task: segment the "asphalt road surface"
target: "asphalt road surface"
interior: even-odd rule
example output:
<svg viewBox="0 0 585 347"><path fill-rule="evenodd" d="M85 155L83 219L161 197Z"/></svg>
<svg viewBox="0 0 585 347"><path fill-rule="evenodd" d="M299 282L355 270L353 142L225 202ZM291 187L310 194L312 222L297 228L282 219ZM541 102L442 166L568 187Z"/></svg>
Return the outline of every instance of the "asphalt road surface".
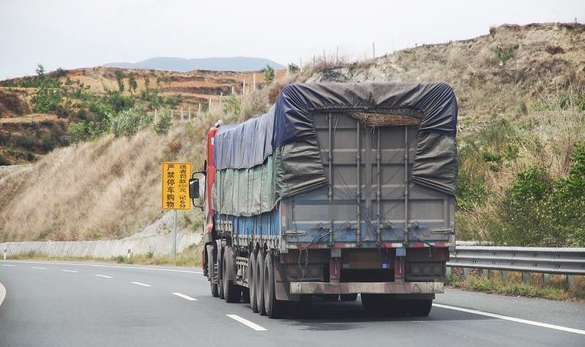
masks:
<svg viewBox="0 0 585 347"><path fill-rule="evenodd" d="M2 303L3 289L0 284L0 347L25 346L141 346L240 346L244 347L273 346L450 346L585 346L585 304L513 297L448 290L437 298L428 318L393 317L378 317L363 311L359 299L355 302L314 302L312 309L306 317L273 320L253 313L247 303L229 304L209 294L209 286L199 269L112 265L87 263L0 261L0 281L6 292Z"/></svg>

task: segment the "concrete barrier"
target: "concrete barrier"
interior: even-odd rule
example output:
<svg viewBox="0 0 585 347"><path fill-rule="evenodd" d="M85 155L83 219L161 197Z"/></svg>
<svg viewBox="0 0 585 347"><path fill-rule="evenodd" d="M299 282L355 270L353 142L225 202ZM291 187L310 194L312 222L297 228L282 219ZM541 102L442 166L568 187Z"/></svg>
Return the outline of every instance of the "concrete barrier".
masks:
<svg viewBox="0 0 585 347"><path fill-rule="evenodd" d="M159 256L172 255L173 241L173 234L169 233L170 234L156 235L138 238L130 238L119 240L74 241L21 242L8 242L0 244L0 250L5 253L8 260L12 256L33 253L46 255L52 257L80 257L103 258L105 259L120 256L128 256L129 249L132 254L140 254L144 255L150 252L155 256ZM198 244L201 240L201 235L189 232L177 232L177 252L180 253L191 245Z"/></svg>

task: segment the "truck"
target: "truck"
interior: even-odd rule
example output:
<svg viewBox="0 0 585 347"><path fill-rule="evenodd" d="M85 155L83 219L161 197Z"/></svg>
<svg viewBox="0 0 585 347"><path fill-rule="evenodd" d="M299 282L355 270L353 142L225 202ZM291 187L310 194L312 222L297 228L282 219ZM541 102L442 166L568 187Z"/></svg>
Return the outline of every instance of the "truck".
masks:
<svg viewBox="0 0 585 347"><path fill-rule="evenodd" d="M204 200L203 274L209 279L211 294L228 302L249 302L253 311L274 319L290 314L293 308L308 307L313 300L357 300L359 294L364 309L402 315L428 316L435 294L442 293L449 252L455 247L454 194L458 166L456 144L457 101L452 88L446 83L405 83L369 82L365 83L310 83L285 85L269 112L239 124L216 124L207 132L202 197L199 193L200 179L193 177L190 181L191 198Z"/></svg>

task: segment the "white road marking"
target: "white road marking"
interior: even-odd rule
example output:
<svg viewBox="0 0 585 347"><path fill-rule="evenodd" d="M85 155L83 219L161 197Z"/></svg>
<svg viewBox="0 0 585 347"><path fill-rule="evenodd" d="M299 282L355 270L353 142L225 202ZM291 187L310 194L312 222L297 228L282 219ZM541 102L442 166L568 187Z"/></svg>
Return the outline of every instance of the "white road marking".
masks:
<svg viewBox="0 0 585 347"><path fill-rule="evenodd" d="M237 315L231 314L226 315L226 316L235 320L247 326L256 331L266 331L267 329L256 324Z"/></svg>
<svg viewBox="0 0 585 347"><path fill-rule="evenodd" d="M463 308L440 304L433 304L433 306L441 308L463 312L478 315L514 322L524 324L536 326L565 332L569 332L578 334L585 335L585 330L582 330L571 328L540 322L522 319L496 314L475 310Z"/></svg>
<svg viewBox="0 0 585 347"><path fill-rule="evenodd" d="M4 267L15 267L15 265L9 264L3 264Z"/></svg>
<svg viewBox="0 0 585 347"><path fill-rule="evenodd" d="M6 294L6 290L4 286L3 286L1 282L0 285L0 306L1 306L5 298Z"/></svg>
<svg viewBox="0 0 585 347"><path fill-rule="evenodd" d="M73 273L78 273L78 271L74 270L69 270L66 269L62 270L62 272Z"/></svg>
<svg viewBox="0 0 585 347"><path fill-rule="evenodd" d="M174 292L176 293L172 293L172 294L187 300L192 301L197 301L197 299L191 297L183 294L182 293Z"/></svg>
<svg viewBox="0 0 585 347"><path fill-rule="evenodd" d="M152 285L147 284L139 282L132 282L130 283L135 284L141 286L147 287L151 287Z"/></svg>
<svg viewBox="0 0 585 347"><path fill-rule="evenodd" d="M99 277L103 278L112 279L113 277L105 275L97 274L96 273L95 277Z"/></svg>
<svg viewBox="0 0 585 347"><path fill-rule="evenodd" d="M46 270L46 268L42 267L30 267L33 269L42 270Z"/></svg>

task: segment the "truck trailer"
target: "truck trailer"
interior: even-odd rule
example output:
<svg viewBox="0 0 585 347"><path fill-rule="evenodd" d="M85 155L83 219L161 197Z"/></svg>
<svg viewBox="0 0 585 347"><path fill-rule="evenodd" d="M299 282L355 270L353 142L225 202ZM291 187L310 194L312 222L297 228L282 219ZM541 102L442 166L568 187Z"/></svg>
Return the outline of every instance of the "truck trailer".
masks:
<svg viewBox="0 0 585 347"><path fill-rule="evenodd" d="M443 284L449 252L455 245L454 212L454 193L458 167L456 145L457 102L452 87L443 83L414 84L392 83L316 83L286 85L276 101L267 113L239 124L216 124L207 133L203 196L204 226L203 273L209 279L211 294L228 302L250 302L252 311L275 318L287 315L292 307L306 307L313 300L356 300L359 293L364 309L413 316L428 316L436 293L443 293ZM199 178L190 181L192 198L199 198Z"/></svg>

